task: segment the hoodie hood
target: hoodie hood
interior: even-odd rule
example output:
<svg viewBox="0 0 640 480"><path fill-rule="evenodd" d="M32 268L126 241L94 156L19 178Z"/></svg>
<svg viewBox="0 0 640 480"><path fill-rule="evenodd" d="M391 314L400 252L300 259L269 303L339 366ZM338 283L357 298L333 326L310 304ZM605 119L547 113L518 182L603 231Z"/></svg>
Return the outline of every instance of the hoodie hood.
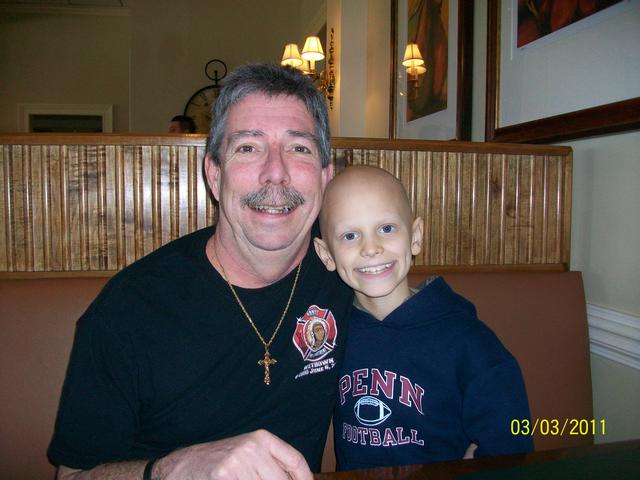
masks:
<svg viewBox="0 0 640 480"><path fill-rule="evenodd" d="M442 277L437 277L422 287L413 295L381 321L377 319L367 312L355 307L352 312L352 326L359 328L381 328L404 329L419 328L446 320L451 317L476 318L476 310L473 304L452 290ZM428 312L428 320L425 320L425 312Z"/></svg>

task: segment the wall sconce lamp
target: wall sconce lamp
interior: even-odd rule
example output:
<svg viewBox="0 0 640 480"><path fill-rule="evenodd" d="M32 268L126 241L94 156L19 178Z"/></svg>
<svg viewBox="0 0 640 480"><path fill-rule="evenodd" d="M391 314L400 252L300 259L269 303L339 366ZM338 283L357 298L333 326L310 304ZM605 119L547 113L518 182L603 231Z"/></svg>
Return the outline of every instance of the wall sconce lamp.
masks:
<svg viewBox="0 0 640 480"><path fill-rule="evenodd" d="M413 83L415 95L417 95L417 90L419 78L419 75L426 73L426 69L424 60L419 50L418 45L414 43L410 43L406 47L402 64L406 67L407 74L409 75L409 80Z"/></svg>
<svg viewBox="0 0 640 480"><path fill-rule="evenodd" d="M332 110L335 87L334 58L334 30L332 27L330 31L329 52L326 68L318 73L315 68L315 63L324 59L325 57L320 39L316 36L307 36L301 55L299 51L298 45L294 43L290 43L285 46L281 61L281 65L294 67L300 70L306 75L308 75L317 86L319 90L325 94L329 103L330 108Z"/></svg>

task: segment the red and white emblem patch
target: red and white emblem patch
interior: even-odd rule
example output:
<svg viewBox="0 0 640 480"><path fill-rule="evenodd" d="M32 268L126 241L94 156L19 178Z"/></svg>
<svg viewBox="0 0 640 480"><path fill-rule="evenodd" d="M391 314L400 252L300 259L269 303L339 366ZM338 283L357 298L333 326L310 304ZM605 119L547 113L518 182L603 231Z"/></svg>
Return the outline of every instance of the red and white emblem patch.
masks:
<svg viewBox="0 0 640 480"><path fill-rule="evenodd" d="M335 347L335 343L337 335L337 328L334 316L330 310L321 308L312 304L302 318L298 318L295 331L293 337L293 342L305 361L310 362L314 362L322 359L332 352Z"/></svg>

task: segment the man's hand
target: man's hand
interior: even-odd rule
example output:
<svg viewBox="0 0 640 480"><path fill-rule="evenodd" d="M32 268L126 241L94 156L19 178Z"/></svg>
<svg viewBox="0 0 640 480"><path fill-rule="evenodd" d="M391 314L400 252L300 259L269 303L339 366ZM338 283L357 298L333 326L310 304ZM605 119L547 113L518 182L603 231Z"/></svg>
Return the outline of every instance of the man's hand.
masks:
<svg viewBox="0 0 640 480"><path fill-rule="evenodd" d="M302 454L285 442L274 435L264 430L260 430L217 441L200 444L178 450L157 461L153 470L153 479L180 480L187 478L194 480L240 479L245 480L262 479L267 480L312 480L312 474Z"/></svg>
<svg viewBox="0 0 640 480"><path fill-rule="evenodd" d="M265 430L260 430L212 442L199 444L177 450L158 460L152 470L152 478L160 480L258 480L312 480L313 476L302 454L281 439ZM140 480L146 461L135 461L99 465L92 470L82 471L59 466L57 480L84 480L103 479Z"/></svg>

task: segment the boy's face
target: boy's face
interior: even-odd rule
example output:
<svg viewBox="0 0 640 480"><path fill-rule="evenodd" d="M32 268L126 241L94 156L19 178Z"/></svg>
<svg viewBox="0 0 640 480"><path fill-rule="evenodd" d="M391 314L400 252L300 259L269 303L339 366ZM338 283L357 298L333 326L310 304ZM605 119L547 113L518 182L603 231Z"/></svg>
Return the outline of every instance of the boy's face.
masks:
<svg viewBox="0 0 640 480"><path fill-rule="evenodd" d="M316 238L316 250L328 270L337 270L341 278L353 289L361 303L363 297L382 299L394 308L403 302L409 295L407 276L413 256L420 252L422 237L422 219L414 220L402 186L390 175L378 169L351 167L352 171L341 174L331 183L326 193L321 218L322 240Z"/></svg>

